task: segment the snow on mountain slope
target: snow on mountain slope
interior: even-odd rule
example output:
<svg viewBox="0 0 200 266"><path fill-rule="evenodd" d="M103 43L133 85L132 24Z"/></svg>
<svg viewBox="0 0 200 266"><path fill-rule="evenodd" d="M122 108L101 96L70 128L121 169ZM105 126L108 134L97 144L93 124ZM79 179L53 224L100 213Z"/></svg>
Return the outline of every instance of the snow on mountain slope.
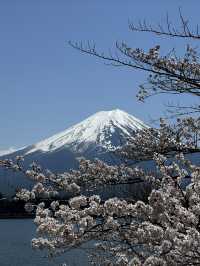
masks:
<svg viewBox="0 0 200 266"><path fill-rule="evenodd" d="M11 147L11 148L6 149L8 150L0 150L0 156L2 156L12 153L16 151L16 149L15 149Z"/></svg>
<svg viewBox="0 0 200 266"><path fill-rule="evenodd" d="M131 133L143 128L147 127L143 122L131 115L123 111L118 109L110 111L102 111L95 114L86 119L80 123L62 132L44 140L32 146L32 148L25 154L29 154L36 151L51 152L58 149L62 147L69 147L73 150L81 152L87 149L89 145L94 144L98 145L109 150L115 148L120 145L113 145L112 140L112 135L116 134L116 131L125 138L131 136Z"/></svg>

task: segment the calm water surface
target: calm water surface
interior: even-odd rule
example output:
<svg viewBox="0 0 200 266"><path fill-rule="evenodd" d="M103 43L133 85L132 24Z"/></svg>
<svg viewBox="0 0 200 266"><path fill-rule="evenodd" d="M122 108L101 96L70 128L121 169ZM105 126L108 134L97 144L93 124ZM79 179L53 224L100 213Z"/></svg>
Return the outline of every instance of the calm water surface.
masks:
<svg viewBox="0 0 200 266"><path fill-rule="evenodd" d="M0 222L0 266L61 266L63 262L66 262L66 265L73 266L88 266L87 256L83 250L77 250L71 251L63 257L60 257L50 261L49 259L44 256L44 253L37 251L31 249L30 241L35 235L35 227L32 219L2 219Z"/></svg>

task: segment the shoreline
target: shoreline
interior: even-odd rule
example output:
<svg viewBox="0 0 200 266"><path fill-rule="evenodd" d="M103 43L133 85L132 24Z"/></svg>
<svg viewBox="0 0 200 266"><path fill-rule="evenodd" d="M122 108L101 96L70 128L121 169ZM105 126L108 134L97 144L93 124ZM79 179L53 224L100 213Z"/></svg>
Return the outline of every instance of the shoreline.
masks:
<svg viewBox="0 0 200 266"><path fill-rule="evenodd" d="M13 213L15 214L7 213L2 214L1 212L0 216L0 220L3 219L31 219L35 218L35 215L33 214L19 214Z"/></svg>

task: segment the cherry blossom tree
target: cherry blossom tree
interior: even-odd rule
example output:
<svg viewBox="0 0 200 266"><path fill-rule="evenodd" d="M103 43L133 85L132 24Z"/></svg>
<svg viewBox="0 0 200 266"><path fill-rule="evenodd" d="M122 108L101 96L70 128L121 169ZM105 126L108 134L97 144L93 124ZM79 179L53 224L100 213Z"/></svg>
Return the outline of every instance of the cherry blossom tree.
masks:
<svg viewBox="0 0 200 266"><path fill-rule="evenodd" d="M124 42L117 42L115 51L107 53L98 51L95 44L89 42L85 45L81 42L68 42L71 46L79 51L104 60L109 64L113 66L118 66L127 67L133 70L141 70L149 74L145 84L140 85L137 96L140 101L143 101L149 97L160 94L166 94L179 95L186 94L198 97L200 96L200 84L199 55L196 44L200 39L199 27L196 25L193 30L189 23L189 21L183 17L181 11L179 11L180 24L180 28L176 28L167 15L166 21L166 25L162 26L162 25L153 26L145 21L135 24L130 22L129 27L131 31L144 32L155 34L162 37L185 39L189 39L190 43L186 45L184 54L180 54L180 52L175 49L169 51L164 54L160 52L161 48L159 44L145 51L141 48L133 48ZM200 109L200 105L196 104L191 106L176 106L178 113L183 115L186 113L198 113ZM191 44L193 40L193 47Z"/></svg>
<svg viewBox="0 0 200 266"><path fill-rule="evenodd" d="M121 150L113 151L126 159L122 165L112 166L98 160L91 161L84 159L80 159L80 169L57 175L43 170L35 164L25 170L23 166L23 158L17 156L16 161L8 160L0 160L0 166L17 171L21 171L28 177L36 182L31 191L22 189L16 194L16 198L23 199L26 203L25 207L28 212L36 211L35 222L37 226L37 237L32 240L33 247L48 250L51 255L69 251L73 248L80 247L89 242L91 246L90 251L91 264L96 265L140 266L177 265L183 266L194 265L200 265L200 166L195 165L185 157L185 154L198 151L200 126L199 117L186 117L182 119L178 118L176 125L169 125L161 118L159 129L150 128L137 132ZM139 100L143 100L150 96L161 93L169 93L181 95L186 93L196 97L200 97L200 67L198 53L193 47L187 45L184 57L178 57L174 51L164 56L159 55L160 47L156 46L145 53L142 49L133 49L124 43L116 45L123 58L110 56L97 52L95 46L84 47L80 44L70 44L81 51L101 58L115 64L143 70L149 73L147 86L141 86L138 95ZM135 200L131 198L123 198L115 197L104 200L98 195L92 195L92 191L100 186L133 184L137 182L147 183L152 186L147 200ZM172 27L168 19L166 29L160 26L155 28L145 22L137 26L130 24L131 31L149 32L168 37L189 38L195 41L200 39L199 32L190 30L188 22L180 14L182 28L179 30ZM132 163L145 160L153 160L156 166L154 170L148 171ZM64 192L71 196L67 201L52 200L50 206L46 206L42 198L52 198ZM193 106L195 110L199 110L199 106ZM82 191L90 191L89 196ZM37 204L38 197L41 202Z"/></svg>

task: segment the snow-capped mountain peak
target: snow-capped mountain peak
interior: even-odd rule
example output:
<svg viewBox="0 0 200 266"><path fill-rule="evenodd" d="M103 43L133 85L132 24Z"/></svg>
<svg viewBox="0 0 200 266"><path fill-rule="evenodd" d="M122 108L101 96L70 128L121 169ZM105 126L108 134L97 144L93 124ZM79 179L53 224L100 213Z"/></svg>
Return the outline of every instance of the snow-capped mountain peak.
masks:
<svg viewBox="0 0 200 266"><path fill-rule="evenodd" d="M44 169L48 169L57 173L62 173L71 169L78 169L79 165L77 158L82 157L82 156L90 160L97 158L109 164L118 164L120 160L117 155L111 151L121 146L127 142L127 138L134 137L134 132L147 127L143 122L131 115L130 115L123 111L117 109L117 110L99 112L89 117L83 121L49 138L43 140L33 145L28 146L15 150L3 151L1 156L3 158L14 159L18 156L24 156L24 167L28 168L33 161L40 165ZM10 171L0 171L0 183L1 191L10 195L14 193L15 188L20 187L29 187L30 183L20 173L16 173L15 178Z"/></svg>
<svg viewBox="0 0 200 266"><path fill-rule="evenodd" d="M131 115L123 111L118 109L110 111L101 111L89 117L83 121L65 130L32 146L32 148L26 153L28 154L39 150L44 152L48 152L56 150L62 147L69 147L76 151L83 151L88 148L89 145L94 144L108 149L112 149L120 145L119 135L123 135L125 137L130 137L131 132L147 127L143 122ZM115 135L115 139L113 142L112 139L113 135Z"/></svg>

